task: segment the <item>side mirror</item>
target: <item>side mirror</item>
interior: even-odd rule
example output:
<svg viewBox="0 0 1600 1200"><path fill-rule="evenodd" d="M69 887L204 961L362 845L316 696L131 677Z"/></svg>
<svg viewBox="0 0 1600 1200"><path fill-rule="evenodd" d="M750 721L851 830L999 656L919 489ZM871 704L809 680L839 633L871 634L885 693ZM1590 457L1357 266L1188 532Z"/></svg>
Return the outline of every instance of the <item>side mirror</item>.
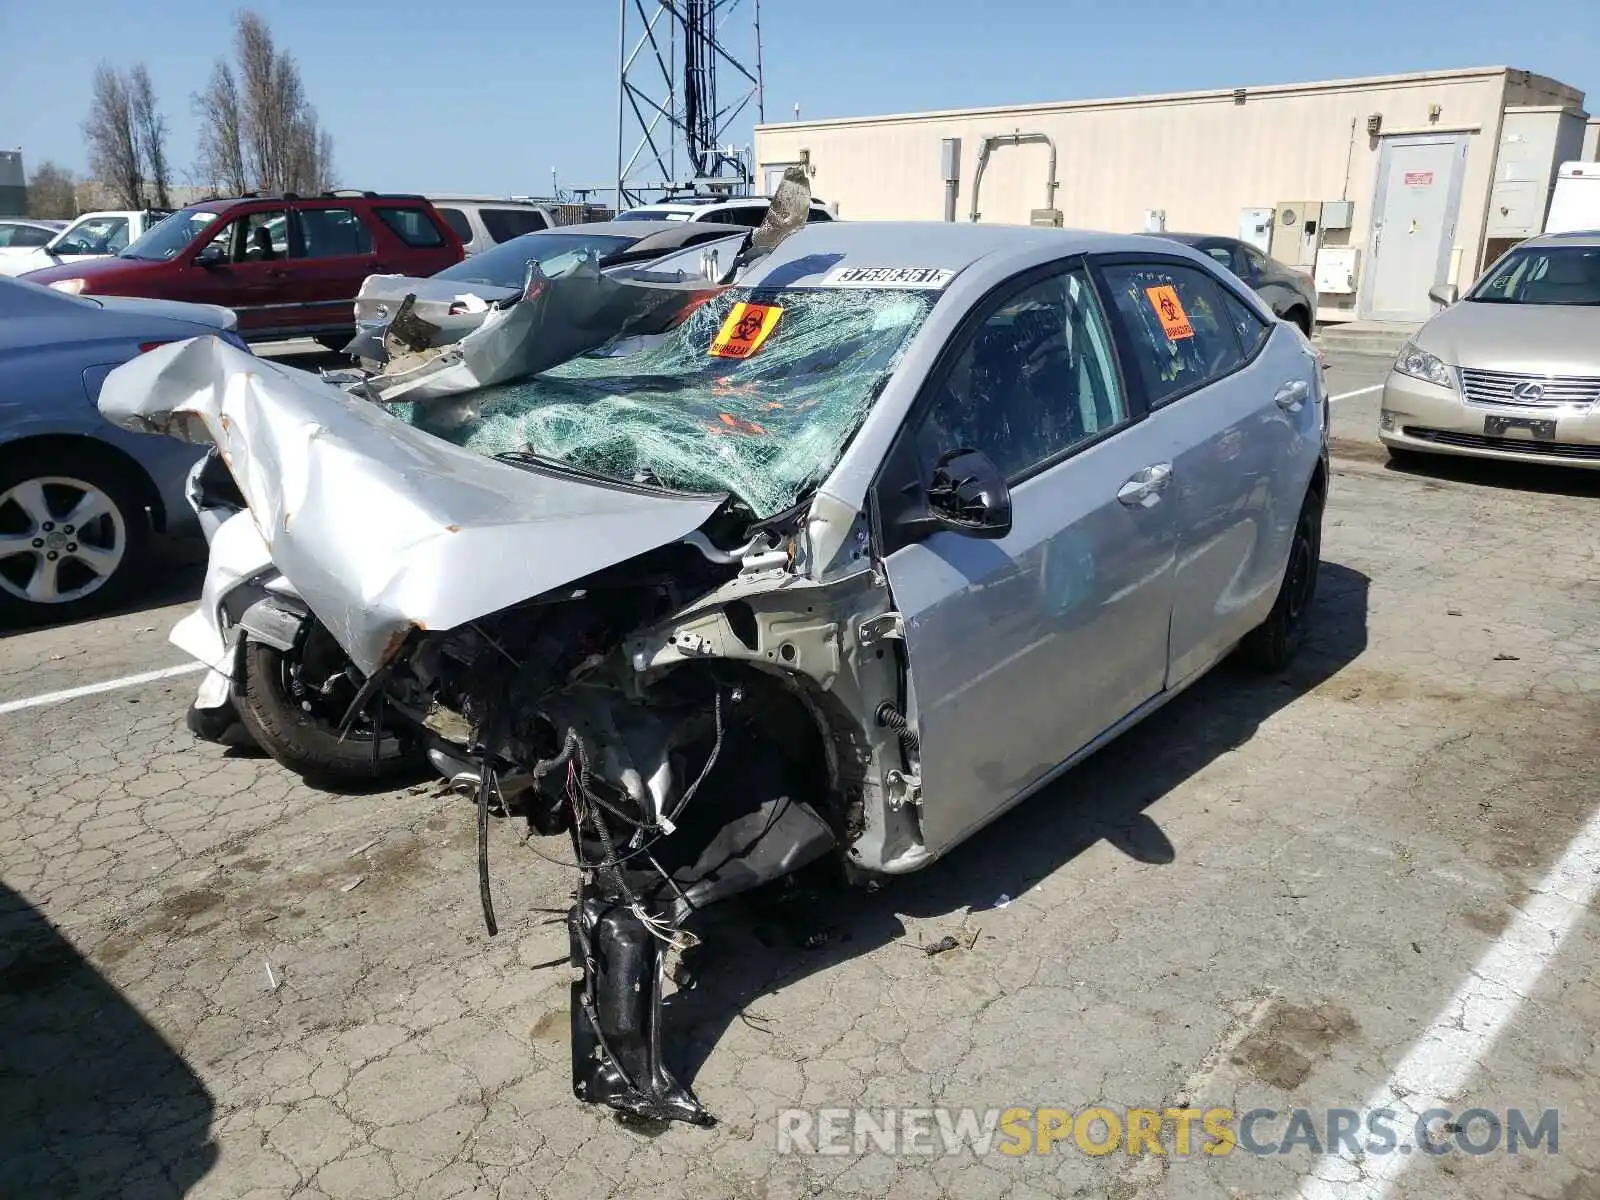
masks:
<svg viewBox="0 0 1600 1200"><path fill-rule="evenodd" d="M1442 284L1429 288L1428 295L1430 299L1445 307L1449 307L1457 302L1459 298L1459 288L1453 284Z"/></svg>
<svg viewBox="0 0 1600 1200"><path fill-rule="evenodd" d="M1012 528L1012 504L1005 478L987 454L973 449L957 449L941 455L927 489L928 509L941 527L974 537L996 539L1006 536Z"/></svg>
<svg viewBox="0 0 1600 1200"><path fill-rule="evenodd" d="M53 256L76 255L82 255L91 253L90 248L84 243L74 240L67 240L55 244L49 251Z"/></svg>
<svg viewBox="0 0 1600 1200"><path fill-rule="evenodd" d="M214 244L207 244L196 256L194 260L196 265L207 268L221 265L227 260L222 248Z"/></svg>

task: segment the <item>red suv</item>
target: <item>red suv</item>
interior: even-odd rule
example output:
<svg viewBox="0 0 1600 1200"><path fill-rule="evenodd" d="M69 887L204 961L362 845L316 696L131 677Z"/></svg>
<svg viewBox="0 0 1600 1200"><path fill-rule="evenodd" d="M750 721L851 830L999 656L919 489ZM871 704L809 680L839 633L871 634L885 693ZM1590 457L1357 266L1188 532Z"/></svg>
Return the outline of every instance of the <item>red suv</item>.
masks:
<svg viewBox="0 0 1600 1200"><path fill-rule="evenodd" d="M114 257L88 260L28 273L28 280L73 293L150 297L220 305L237 311L239 334L251 340L310 335L337 349L354 334L353 300L366 276L376 274L430 275L464 258L462 242L429 202L420 196L361 193L301 197L291 194L213 200L190 206L164 219Z"/></svg>

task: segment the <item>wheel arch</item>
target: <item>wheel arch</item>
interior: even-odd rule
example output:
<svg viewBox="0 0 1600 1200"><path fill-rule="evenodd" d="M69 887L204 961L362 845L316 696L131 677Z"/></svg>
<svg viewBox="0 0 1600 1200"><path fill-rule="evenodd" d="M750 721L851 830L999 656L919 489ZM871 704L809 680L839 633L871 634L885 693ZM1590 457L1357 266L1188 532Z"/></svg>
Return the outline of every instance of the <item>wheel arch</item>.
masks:
<svg viewBox="0 0 1600 1200"><path fill-rule="evenodd" d="M146 508L151 527L158 532L164 532L167 525L167 514L158 489L149 475L137 461L125 452L106 442L86 434L46 433L26 436L0 444L0 465L7 466L16 461L49 454L79 455L117 476L136 490L142 504Z"/></svg>

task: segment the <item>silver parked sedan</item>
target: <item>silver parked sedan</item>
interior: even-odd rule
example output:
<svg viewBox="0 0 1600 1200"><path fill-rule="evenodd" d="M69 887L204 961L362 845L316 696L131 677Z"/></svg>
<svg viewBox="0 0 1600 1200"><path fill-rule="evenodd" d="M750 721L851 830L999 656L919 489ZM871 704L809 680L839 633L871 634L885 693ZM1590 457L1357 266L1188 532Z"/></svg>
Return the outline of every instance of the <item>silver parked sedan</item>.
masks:
<svg viewBox="0 0 1600 1200"><path fill-rule="evenodd" d="M1264 667L1282 669L1305 635L1316 583L1327 472L1327 403L1310 343L1204 255L1165 239L977 225L816 223L702 281L668 331L616 341L530 377L472 393L473 407L442 424L419 403L395 411L205 341L159 351L119 371L101 398L102 411L130 427L213 437L249 509L229 521L292 584L250 601L239 627L281 649L313 618L349 657L359 704L417 720L435 750L477 778L481 832L497 791L543 833L568 832L584 869L568 929L584 981L573 988L574 1092L583 1099L658 1118L707 1119L660 1061L660 954L708 904L831 860L857 877L903 874L924 866L1176 695L1238 646ZM574 280L570 308L545 314L551 327L595 313ZM479 894L495 931L485 856Z"/></svg>
<svg viewBox="0 0 1600 1200"><path fill-rule="evenodd" d="M1549 235L1521 243L1497 261L1460 302L1453 284L1435 288L1429 294L1446 308L1431 319L1401 351L1384 386L1379 435L1395 460L1426 454L1454 454L1600 468L1600 232Z"/></svg>

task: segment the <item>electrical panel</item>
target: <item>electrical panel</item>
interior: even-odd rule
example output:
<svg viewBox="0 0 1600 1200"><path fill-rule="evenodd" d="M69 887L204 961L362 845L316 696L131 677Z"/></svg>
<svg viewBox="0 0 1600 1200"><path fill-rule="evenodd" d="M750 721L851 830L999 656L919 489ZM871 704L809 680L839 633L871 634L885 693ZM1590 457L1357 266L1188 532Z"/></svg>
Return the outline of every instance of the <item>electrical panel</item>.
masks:
<svg viewBox="0 0 1600 1200"><path fill-rule="evenodd" d="M1313 269L1320 240L1322 203L1313 201L1280 201L1276 207L1270 247L1270 255L1282 264L1309 271Z"/></svg>
<svg viewBox="0 0 1600 1200"><path fill-rule="evenodd" d="M1241 209L1238 235L1240 240L1256 248L1264 254L1269 254L1274 216L1274 210L1269 207L1250 207Z"/></svg>
<svg viewBox="0 0 1600 1200"><path fill-rule="evenodd" d="M1063 224L1063 214L1061 210L1054 208L1030 210L1030 222L1031 226L1061 228Z"/></svg>
<svg viewBox="0 0 1600 1200"><path fill-rule="evenodd" d="M1324 247L1317 253L1314 276L1315 288L1319 294L1334 295L1344 295L1355 294L1358 276L1359 250L1354 247Z"/></svg>
<svg viewBox="0 0 1600 1200"><path fill-rule="evenodd" d="M1348 230L1352 227L1353 217L1353 202L1348 200L1324 201L1321 206L1321 227L1323 231L1333 231Z"/></svg>

